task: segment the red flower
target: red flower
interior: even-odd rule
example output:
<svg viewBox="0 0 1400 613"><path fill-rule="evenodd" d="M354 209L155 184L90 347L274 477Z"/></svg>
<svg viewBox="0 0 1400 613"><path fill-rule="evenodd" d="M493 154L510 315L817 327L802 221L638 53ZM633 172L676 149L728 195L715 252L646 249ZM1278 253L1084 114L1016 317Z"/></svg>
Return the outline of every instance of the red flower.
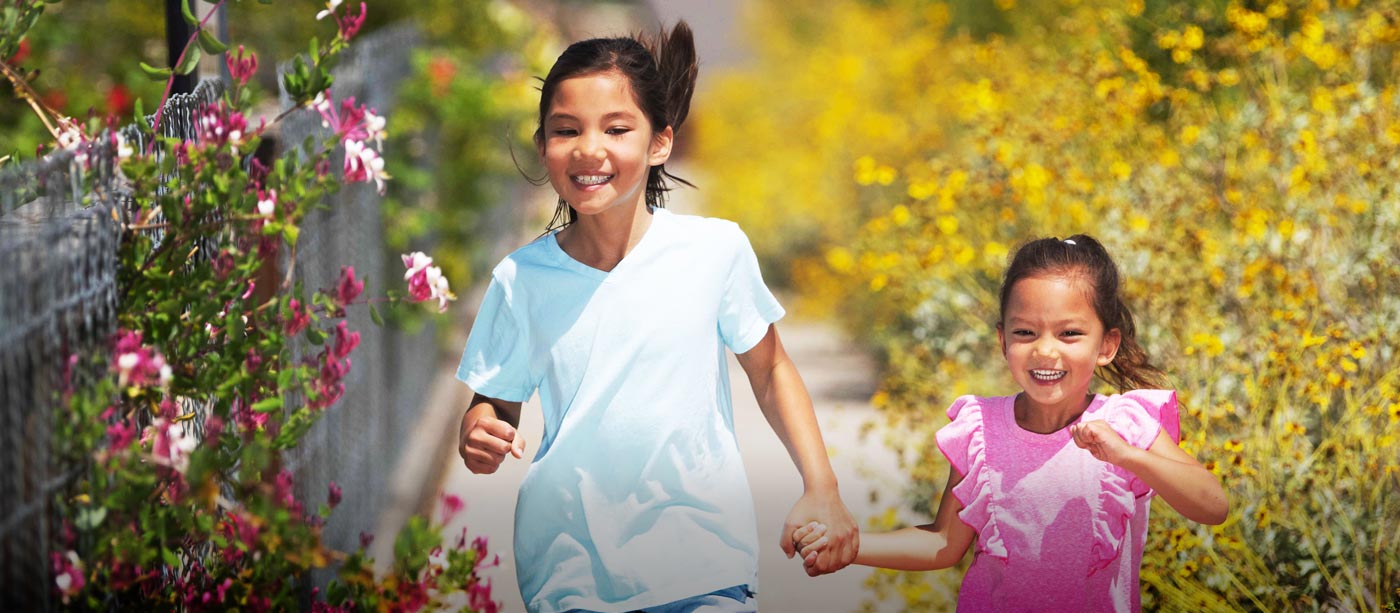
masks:
<svg viewBox="0 0 1400 613"><path fill-rule="evenodd" d="M123 84L116 84L106 92L106 106L109 114L118 115L124 115L132 111L134 98L129 89Z"/></svg>
<svg viewBox="0 0 1400 613"><path fill-rule="evenodd" d="M24 39L20 41L17 52L7 60L6 63L13 66L18 66L27 58L30 52L30 47L28 39Z"/></svg>
<svg viewBox="0 0 1400 613"><path fill-rule="evenodd" d="M328 489L328 506L331 508L335 508L341 502L343 494L342 490L334 481L330 481Z"/></svg>

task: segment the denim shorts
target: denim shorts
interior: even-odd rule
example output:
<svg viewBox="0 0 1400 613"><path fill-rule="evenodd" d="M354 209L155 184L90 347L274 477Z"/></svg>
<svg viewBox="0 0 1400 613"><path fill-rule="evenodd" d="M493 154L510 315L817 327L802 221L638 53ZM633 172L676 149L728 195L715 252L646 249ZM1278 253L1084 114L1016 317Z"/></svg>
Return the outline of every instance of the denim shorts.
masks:
<svg viewBox="0 0 1400 613"><path fill-rule="evenodd" d="M686 598L668 603L647 608L633 613L757 613L757 594L746 584L736 586L722 589L702 595ZM568 613L588 613L582 610L573 610Z"/></svg>

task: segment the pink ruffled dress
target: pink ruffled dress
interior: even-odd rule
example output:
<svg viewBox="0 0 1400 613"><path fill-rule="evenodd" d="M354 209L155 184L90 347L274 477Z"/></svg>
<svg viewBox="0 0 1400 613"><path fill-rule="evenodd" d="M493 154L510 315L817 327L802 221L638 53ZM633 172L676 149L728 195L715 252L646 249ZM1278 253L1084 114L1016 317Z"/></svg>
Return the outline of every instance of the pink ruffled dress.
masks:
<svg viewBox="0 0 1400 613"><path fill-rule="evenodd" d="M951 491L964 507L958 517L977 532L976 556L960 587L958 611L1139 611L1140 605L1139 571L1146 534L1151 489L1129 471L1098 460L1074 443L1068 428L1044 435L1019 428L1014 418L1014 396L987 398L963 395L947 411L952 422L935 433L939 449L964 479ZM1104 420L1128 442L1139 448L1148 449L1162 428L1179 443L1179 416L1175 391L1137 390L1122 395L1096 396L1078 421Z"/></svg>

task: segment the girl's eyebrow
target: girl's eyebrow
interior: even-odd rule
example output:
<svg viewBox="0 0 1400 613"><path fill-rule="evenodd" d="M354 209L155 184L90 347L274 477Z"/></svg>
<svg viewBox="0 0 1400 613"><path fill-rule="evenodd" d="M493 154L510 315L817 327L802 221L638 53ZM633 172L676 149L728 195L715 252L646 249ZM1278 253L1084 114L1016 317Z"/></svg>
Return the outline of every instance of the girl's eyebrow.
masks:
<svg viewBox="0 0 1400 613"><path fill-rule="evenodd" d="M601 118L604 122L617 119L636 119L637 115L633 111L622 110L620 111L614 111L606 114ZM547 117L546 121L581 121L576 117L566 113L552 113Z"/></svg>
<svg viewBox="0 0 1400 613"><path fill-rule="evenodd" d="M1074 317L1048 322L1052 325L1058 326L1073 325L1085 325L1086 319L1078 317ZM1022 317L1014 316L1007 319L1007 323L1018 323L1027 324L1040 323Z"/></svg>

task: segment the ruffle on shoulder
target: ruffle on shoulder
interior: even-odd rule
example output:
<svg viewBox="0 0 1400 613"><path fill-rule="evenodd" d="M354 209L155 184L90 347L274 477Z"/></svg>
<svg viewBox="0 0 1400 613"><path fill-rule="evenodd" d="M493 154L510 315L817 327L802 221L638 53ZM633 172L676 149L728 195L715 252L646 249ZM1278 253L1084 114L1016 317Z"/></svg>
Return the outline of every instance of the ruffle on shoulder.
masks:
<svg viewBox="0 0 1400 613"><path fill-rule="evenodd" d="M1007 551L998 529L994 516L996 511L992 503L992 478L985 461L986 449L983 407L984 399L969 395L957 398L947 411L951 422L936 432L936 440L939 449L958 473L962 475L962 480L952 488L952 493L963 506L958 518L977 532L980 552L1005 560Z"/></svg>
<svg viewBox="0 0 1400 613"><path fill-rule="evenodd" d="M1098 412L1118 434L1135 447L1148 450L1156 439L1159 430L1164 429L1173 442L1180 443L1180 425L1178 401L1174 390L1134 390L1124 394L1108 396Z"/></svg>
<svg viewBox="0 0 1400 613"><path fill-rule="evenodd" d="M1120 395L1109 396L1088 419L1104 419L1115 432L1135 447L1145 449L1150 448L1160 429L1164 429L1175 443L1180 441L1179 411L1175 392L1168 390L1136 390ZM1129 524L1136 510L1136 498L1152 493L1128 471L1105 463L1098 500L1099 505L1093 518L1094 552L1096 561L1089 574L1106 567L1120 555Z"/></svg>

